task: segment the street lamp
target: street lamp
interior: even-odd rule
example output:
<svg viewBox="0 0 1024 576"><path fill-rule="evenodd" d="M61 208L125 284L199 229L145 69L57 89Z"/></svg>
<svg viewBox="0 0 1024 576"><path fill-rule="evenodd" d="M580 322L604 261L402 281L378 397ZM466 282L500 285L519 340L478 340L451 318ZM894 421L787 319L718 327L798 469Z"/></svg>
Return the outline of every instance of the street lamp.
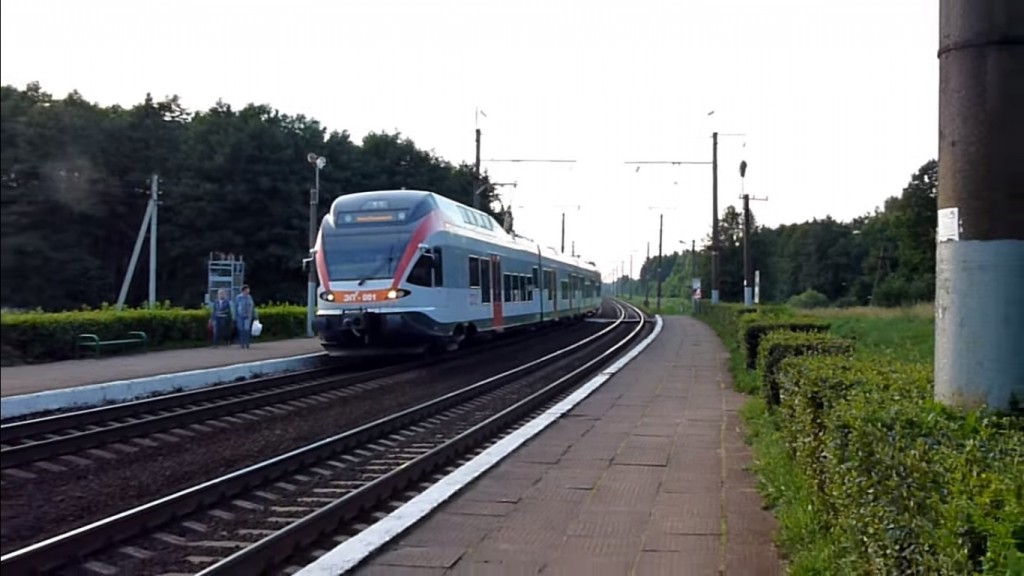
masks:
<svg viewBox="0 0 1024 576"><path fill-rule="evenodd" d="M316 286L317 282L316 275L316 268L313 261L316 238L316 221L320 184L319 174L326 164L326 158L311 152L307 156L307 161L314 166L314 187L310 189L309 214L309 248L307 300L306 337L313 337L313 319L315 306Z"/></svg>

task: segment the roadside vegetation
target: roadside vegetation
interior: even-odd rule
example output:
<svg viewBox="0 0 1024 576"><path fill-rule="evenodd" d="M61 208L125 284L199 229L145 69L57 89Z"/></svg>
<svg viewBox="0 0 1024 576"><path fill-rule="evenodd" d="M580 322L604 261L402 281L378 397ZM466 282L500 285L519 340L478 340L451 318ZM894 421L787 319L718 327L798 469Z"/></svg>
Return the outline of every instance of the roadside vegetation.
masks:
<svg viewBox="0 0 1024 576"><path fill-rule="evenodd" d="M153 309L144 308L116 310L108 305L100 308L53 313L38 311L0 311L0 362L4 366L31 363L51 362L74 358L76 354L76 339L79 334L95 334L103 341L123 338L131 331L141 331L147 334L150 350L201 346L208 342L207 326L210 315L209 309L186 309L173 307L166 303ZM299 337L305 335L306 319L306 308L302 306L272 304L257 308L257 315L263 325L260 341Z"/></svg>
<svg viewBox="0 0 1024 576"><path fill-rule="evenodd" d="M933 319L930 305L883 310L876 308L823 309L765 305L750 310L734 304L705 305L698 317L714 328L730 351L735 388L753 396L742 410L754 456L759 489L780 524L777 540L793 575L895 574L950 575L978 574L1006 576L1024 574L1024 417L1019 413L956 412L932 400Z"/></svg>

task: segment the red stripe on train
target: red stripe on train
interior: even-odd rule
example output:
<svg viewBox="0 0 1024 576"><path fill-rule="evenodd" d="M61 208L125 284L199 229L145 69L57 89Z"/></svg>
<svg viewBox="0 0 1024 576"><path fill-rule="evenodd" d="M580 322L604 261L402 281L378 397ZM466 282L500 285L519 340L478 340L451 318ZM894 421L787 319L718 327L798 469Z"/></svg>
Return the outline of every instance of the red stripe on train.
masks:
<svg viewBox="0 0 1024 576"><path fill-rule="evenodd" d="M431 211L417 227L414 231L412 236L395 270L392 288L397 288L405 274L407 268L411 265L413 258L417 253L419 244L428 236L442 227L443 223L441 216L437 211Z"/></svg>

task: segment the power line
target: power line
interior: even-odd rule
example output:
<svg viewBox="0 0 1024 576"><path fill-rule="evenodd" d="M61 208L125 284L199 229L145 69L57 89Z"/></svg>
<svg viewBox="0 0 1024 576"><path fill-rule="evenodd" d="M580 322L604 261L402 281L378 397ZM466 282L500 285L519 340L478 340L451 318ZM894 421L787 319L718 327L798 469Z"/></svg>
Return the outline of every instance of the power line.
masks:
<svg viewBox="0 0 1024 576"><path fill-rule="evenodd" d="M564 159L485 159L484 162L497 162L520 163L576 163L576 160Z"/></svg>

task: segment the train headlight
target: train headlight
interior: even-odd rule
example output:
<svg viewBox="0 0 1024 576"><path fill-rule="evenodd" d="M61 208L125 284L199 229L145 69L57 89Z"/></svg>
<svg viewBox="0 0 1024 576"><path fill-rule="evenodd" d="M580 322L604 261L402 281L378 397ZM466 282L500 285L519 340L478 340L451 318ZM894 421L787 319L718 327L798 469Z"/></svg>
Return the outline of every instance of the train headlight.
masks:
<svg viewBox="0 0 1024 576"><path fill-rule="evenodd" d="M397 291L392 289L387 292L387 298L390 299L395 299L399 296Z"/></svg>
<svg viewBox="0 0 1024 576"><path fill-rule="evenodd" d="M335 299L333 292L328 292L326 295L326 300L329 301L333 302Z"/></svg>

